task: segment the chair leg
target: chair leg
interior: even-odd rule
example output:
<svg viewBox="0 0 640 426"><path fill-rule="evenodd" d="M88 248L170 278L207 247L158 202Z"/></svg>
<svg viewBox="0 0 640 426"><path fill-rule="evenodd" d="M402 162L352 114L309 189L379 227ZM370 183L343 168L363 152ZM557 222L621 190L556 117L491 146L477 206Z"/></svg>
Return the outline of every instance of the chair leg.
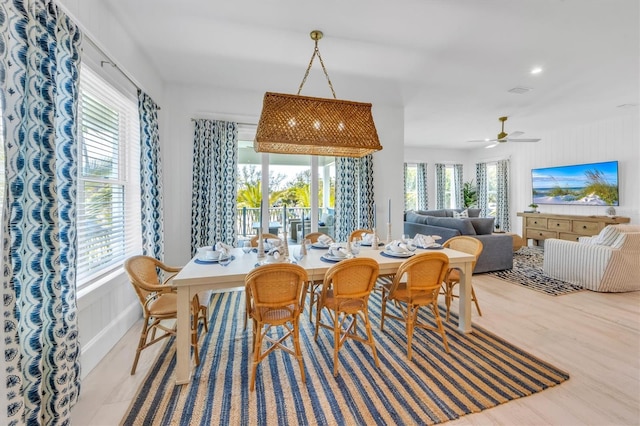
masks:
<svg viewBox="0 0 640 426"><path fill-rule="evenodd" d="M301 348L299 338L299 317L294 319L293 324L293 335L295 351L296 357L298 361L300 369L301 379L303 383L306 383L306 378L305 374L303 361Z"/></svg>
<svg viewBox="0 0 640 426"><path fill-rule="evenodd" d="M449 321L450 317L450 308L453 297L453 288L454 284L450 283L445 283L445 294L446 316L446 321Z"/></svg>
<svg viewBox="0 0 640 426"><path fill-rule="evenodd" d="M139 341L139 343L134 360L132 368L130 374L131 375L135 374L136 369L140 354L147 340L148 324L149 318L144 318L144 322Z"/></svg>
<svg viewBox="0 0 640 426"><path fill-rule="evenodd" d="M336 311L333 316L334 326L334 366L333 373L334 377L338 377L338 354L340 347L340 329L339 316Z"/></svg>
<svg viewBox="0 0 640 426"><path fill-rule="evenodd" d="M253 359L252 371L251 375L250 386L250 391L254 391L256 374L258 365L260 361L261 354L260 351L262 344L262 331L261 333L262 324L255 324L256 332L254 336Z"/></svg>
<svg viewBox="0 0 640 426"><path fill-rule="evenodd" d="M436 322L438 330L441 335L446 352L449 353L449 349L445 331L438 311L437 303L432 303L432 309Z"/></svg>
<svg viewBox="0 0 640 426"><path fill-rule="evenodd" d="M479 315L479 316L483 316L482 315L479 305L473 286L471 287L472 299L474 302Z"/></svg>
<svg viewBox="0 0 640 426"><path fill-rule="evenodd" d="M386 310L387 299L385 294L385 290L383 288L383 296L381 300L381 310L380 329L382 331L384 331L384 325Z"/></svg>
<svg viewBox="0 0 640 426"><path fill-rule="evenodd" d="M371 346L373 354L376 367L380 368L379 367L379 362L376 349L375 342L373 338L371 326L368 313L368 309L365 305L364 311L363 311L366 330L370 346Z"/></svg>
<svg viewBox="0 0 640 426"><path fill-rule="evenodd" d="M412 343L414 328L415 317L417 313L417 308L410 304L407 307L406 325L407 339L407 354L408 360L412 360Z"/></svg>

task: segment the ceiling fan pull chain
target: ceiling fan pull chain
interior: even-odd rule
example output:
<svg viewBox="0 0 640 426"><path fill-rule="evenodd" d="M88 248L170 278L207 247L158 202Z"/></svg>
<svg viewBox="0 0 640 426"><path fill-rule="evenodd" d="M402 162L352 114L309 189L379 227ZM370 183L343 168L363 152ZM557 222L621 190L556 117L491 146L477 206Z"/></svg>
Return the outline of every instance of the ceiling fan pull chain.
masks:
<svg viewBox="0 0 640 426"><path fill-rule="evenodd" d="M322 32L318 31L311 31L311 37L315 42L315 47L310 61L298 90L297 95L300 95L302 88L306 81L312 66L314 60L316 56L318 57L330 88L334 99L337 99L334 89L325 66L320 53L318 46L318 42L322 37Z"/></svg>

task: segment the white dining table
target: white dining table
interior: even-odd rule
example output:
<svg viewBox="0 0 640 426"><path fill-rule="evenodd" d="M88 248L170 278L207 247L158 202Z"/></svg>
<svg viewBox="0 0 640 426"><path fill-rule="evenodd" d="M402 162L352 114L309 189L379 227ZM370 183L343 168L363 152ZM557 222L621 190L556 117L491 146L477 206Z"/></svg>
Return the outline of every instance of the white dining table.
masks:
<svg viewBox="0 0 640 426"><path fill-rule="evenodd" d="M236 258L227 266L216 264L198 264L195 257L173 278L173 285L177 290L177 325L176 340L177 350L176 385L189 384L194 366L190 356L191 322L191 300L198 293L205 290L212 290L222 292L243 289L245 277L258 264L257 253L251 252L246 254L239 248L233 248L232 255ZM461 273L458 330L463 333L471 333L471 283L474 255L450 249L437 250L449 256L450 267L459 269ZM309 280L322 280L326 272L333 264L320 259L327 250L311 248L303 259L296 262L307 271ZM380 250L363 247L357 257L367 257L378 261L380 275L394 274L405 259L383 256ZM290 246L290 254L300 249L296 246ZM417 252L433 251L417 249Z"/></svg>

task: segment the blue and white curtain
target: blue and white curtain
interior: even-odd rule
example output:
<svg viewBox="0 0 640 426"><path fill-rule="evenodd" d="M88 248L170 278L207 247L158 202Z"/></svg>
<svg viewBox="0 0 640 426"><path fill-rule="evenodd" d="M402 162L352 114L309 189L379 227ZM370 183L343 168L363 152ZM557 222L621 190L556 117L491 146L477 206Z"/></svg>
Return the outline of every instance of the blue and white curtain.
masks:
<svg viewBox="0 0 640 426"><path fill-rule="evenodd" d="M459 209L464 207L463 182L463 164L454 164L453 167L453 186L455 198L455 208Z"/></svg>
<svg viewBox="0 0 640 426"><path fill-rule="evenodd" d="M509 160L501 160L496 163L497 194L496 207L496 216L495 223L500 225L501 229L504 231L510 231L510 223L509 212L510 208L509 197L510 187L509 183L510 179L510 164Z"/></svg>
<svg viewBox="0 0 640 426"><path fill-rule="evenodd" d="M488 211L488 192L487 163L477 163L476 166L477 197L477 206L480 210L480 217L487 217L489 212Z"/></svg>
<svg viewBox="0 0 640 426"><path fill-rule="evenodd" d="M2 266L2 378L7 393L0 400L7 401L0 414L0 423L5 425L70 424L72 407L79 397L80 374L76 295L77 234L76 229L78 92L81 34L78 28L52 0L15 0L0 2L0 79L5 143L6 179L2 220L3 253Z"/></svg>
<svg viewBox="0 0 640 426"><path fill-rule="evenodd" d="M443 164L435 164L436 184L436 209L443 209L447 207L446 204L446 166Z"/></svg>
<svg viewBox="0 0 640 426"><path fill-rule="evenodd" d="M337 241L346 241L352 231L361 228L373 228L374 191L373 180L373 159L372 154L361 158L354 158L336 157L335 218L335 237Z"/></svg>
<svg viewBox="0 0 640 426"><path fill-rule="evenodd" d="M428 203L429 202L428 195L428 189L427 185L428 181L427 167L427 163L418 163L417 166L416 182L417 198L417 210L429 210Z"/></svg>
<svg viewBox="0 0 640 426"><path fill-rule="evenodd" d="M238 130L237 123L204 119L195 119L193 158L192 198L191 245L192 257L196 252L198 247L210 245L220 242L231 245L235 244L236 235L237 165Z"/></svg>
<svg viewBox="0 0 640 426"><path fill-rule="evenodd" d="M162 179L163 175L160 151L158 116L158 106L147 94L138 90L138 106L140 121L141 153L140 162L141 194L142 240L142 246L143 254L164 261L163 196Z"/></svg>

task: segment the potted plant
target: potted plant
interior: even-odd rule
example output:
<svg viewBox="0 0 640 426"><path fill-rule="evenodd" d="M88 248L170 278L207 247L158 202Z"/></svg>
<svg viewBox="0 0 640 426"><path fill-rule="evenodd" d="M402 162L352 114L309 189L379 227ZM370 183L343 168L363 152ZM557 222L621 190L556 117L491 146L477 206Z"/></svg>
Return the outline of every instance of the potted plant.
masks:
<svg viewBox="0 0 640 426"><path fill-rule="evenodd" d="M537 211L538 205L534 203L533 203L528 206L533 209L531 210L535 213L537 213Z"/></svg>
<svg viewBox="0 0 640 426"><path fill-rule="evenodd" d="M475 207L477 200L477 190L472 180L464 183L462 189L464 204L464 208Z"/></svg>

